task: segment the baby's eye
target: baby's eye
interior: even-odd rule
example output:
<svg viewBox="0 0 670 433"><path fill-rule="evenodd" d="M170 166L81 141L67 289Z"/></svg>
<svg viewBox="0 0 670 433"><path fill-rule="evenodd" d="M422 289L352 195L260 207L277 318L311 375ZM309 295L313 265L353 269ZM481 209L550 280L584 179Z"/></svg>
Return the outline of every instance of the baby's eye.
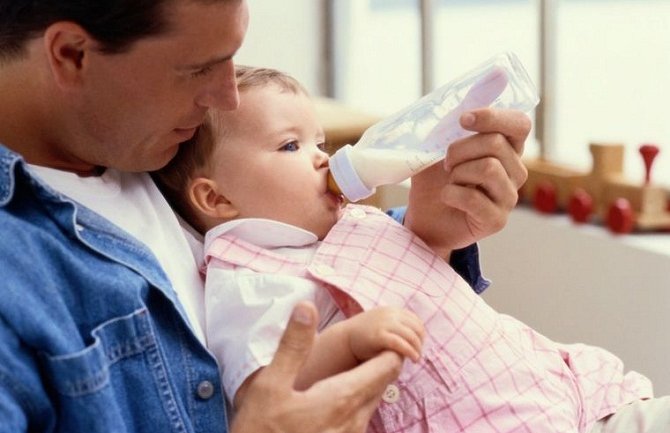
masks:
<svg viewBox="0 0 670 433"><path fill-rule="evenodd" d="M280 149L280 150L285 151L294 152L298 150L299 150L299 145L297 141L292 141L283 145Z"/></svg>
<svg viewBox="0 0 670 433"><path fill-rule="evenodd" d="M327 152L327 146L325 142L321 142L317 144L317 148L322 151L325 152Z"/></svg>

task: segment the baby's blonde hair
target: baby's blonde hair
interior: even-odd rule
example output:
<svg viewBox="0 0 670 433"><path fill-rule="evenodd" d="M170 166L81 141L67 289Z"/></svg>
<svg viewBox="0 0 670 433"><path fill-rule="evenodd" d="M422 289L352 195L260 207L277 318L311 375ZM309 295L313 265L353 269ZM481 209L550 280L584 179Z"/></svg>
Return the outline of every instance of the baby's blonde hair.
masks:
<svg viewBox="0 0 670 433"><path fill-rule="evenodd" d="M227 131L226 126L220 115L218 110L210 109L207 114L205 120L191 139L181 144L176 156L163 168L153 173L153 177L161 191L176 212L189 222L198 231L203 232L204 228L198 213L194 209L190 201L188 191L191 181L209 168L208 164L216 146L217 142L221 142ZM238 91L242 93L249 89L273 85L279 87L283 91L298 94L308 94L304 87L294 78L283 72L274 69L245 66L237 66L235 71Z"/></svg>

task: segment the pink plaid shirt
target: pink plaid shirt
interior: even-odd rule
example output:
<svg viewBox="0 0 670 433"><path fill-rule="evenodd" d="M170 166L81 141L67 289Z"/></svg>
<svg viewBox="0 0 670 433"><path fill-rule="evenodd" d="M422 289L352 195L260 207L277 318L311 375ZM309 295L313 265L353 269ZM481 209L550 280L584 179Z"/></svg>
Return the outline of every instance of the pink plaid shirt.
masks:
<svg viewBox="0 0 670 433"><path fill-rule="evenodd" d="M210 242L206 254L208 266L232 270L245 269L264 274L284 274L313 281L327 289L338 306L348 316L382 305L402 306L413 311L424 321L427 333L422 360L418 363L406 362L398 380L389 386L369 427L369 432L588 432L595 422L633 400L652 396L651 385L646 378L634 372L625 373L620 359L602 349L581 344L569 345L555 343L512 317L498 313L488 306L446 262L432 252L422 241L382 212L370 207L348 205L340 220L321 243L309 261L289 259L273 250L262 248L232 236L223 235Z"/></svg>

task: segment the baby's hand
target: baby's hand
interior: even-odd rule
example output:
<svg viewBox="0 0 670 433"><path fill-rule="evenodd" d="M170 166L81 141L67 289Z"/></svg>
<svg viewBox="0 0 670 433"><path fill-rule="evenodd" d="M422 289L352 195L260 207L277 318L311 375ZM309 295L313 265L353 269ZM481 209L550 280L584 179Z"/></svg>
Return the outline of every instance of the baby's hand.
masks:
<svg viewBox="0 0 670 433"><path fill-rule="evenodd" d="M352 353L360 361L365 361L385 350L392 350L405 357L410 357L415 363L419 360L425 332L423 324L419 318L411 311L395 307L379 307L372 310L363 312L347 320L349 328L349 342Z"/></svg>

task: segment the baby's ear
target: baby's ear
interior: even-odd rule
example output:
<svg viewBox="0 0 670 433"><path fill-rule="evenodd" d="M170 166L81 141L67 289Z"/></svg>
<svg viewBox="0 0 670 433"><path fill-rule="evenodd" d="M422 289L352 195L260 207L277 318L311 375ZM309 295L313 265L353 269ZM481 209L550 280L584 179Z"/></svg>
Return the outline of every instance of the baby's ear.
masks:
<svg viewBox="0 0 670 433"><path fill-rule="evenodd" d="M239 215L238 211L230 201L223 195L219 193L216 183L210 179L204 178L197 178L191 181L189 189L189 197L192 204L196 211L208 217L212 218L229 220L233 219Z"/></svg>

